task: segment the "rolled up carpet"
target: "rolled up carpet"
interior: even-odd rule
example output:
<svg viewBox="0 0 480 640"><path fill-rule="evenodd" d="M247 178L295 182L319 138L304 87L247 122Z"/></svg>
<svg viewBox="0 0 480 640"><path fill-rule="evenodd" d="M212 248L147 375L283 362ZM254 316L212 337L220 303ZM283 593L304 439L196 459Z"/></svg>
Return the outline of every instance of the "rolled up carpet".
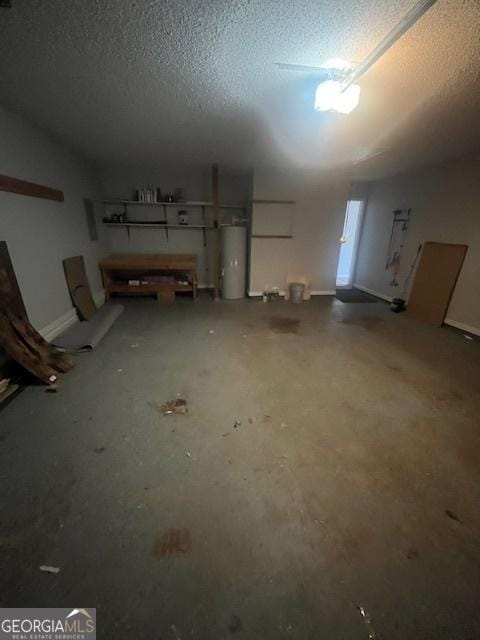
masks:
<svg viewBox="0 0 480 640"><path fill-rule="evenodd" d="M82 322L78 322L73 326L54 340L54 345L62 350L73 353L93 350L108 332L114 323L123 312L124 306L117 304L106 304L97 311L90 320Z"/></svg>

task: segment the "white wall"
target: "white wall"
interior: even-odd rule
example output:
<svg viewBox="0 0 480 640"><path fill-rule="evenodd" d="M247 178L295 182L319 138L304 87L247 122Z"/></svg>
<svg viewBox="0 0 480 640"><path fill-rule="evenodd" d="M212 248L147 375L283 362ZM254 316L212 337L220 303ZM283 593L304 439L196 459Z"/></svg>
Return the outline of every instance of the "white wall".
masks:
<svg viewBox="0 0 480 640"><path fill-rule="evenodd" d="M402 285L419 244L428 241L467 244L469 249L447 313L448 321L469 330L473 328L480 331L480 153L463 158L381 180L370 185L364 225L361 239L355 283L388 297L401 297L402 287L389 286L393 275L385 269L385 265L394 209L412 208L412 216L401 261L399 281Z"/></svg>
<svg viewBox="0 0 480 640"><path fill-rule="evenodd" d="M116 228L107 227L111 252L140 253L185 253L196 254L199 260L198 273L200 286L212 286L212 266L209 261L213 253L210 249L211 233L207 232L207 247L204 247L203 234L200 230L170 229L167 241L164 229L138 228L130 228L130 238L125 228ZM153 188L160 187L163 193L173 193L175 187L183 187L186 200L212 201L211 172L187 170L183 171L172 171L142 167L136 168L112 168L105 171L102 176L103 194L105 198L132 199L134 189L148 186ZM247 174L227 174L221 173L219 179L219 194L221 203L236 203L247 204L251 190L251 176ZM146 220L163 219L163 209L157 207L137 206L131 205L127 211L129 218ZM201 210L188 208L190 224L201 224ZM183 209L180 205L167 208L169 223L177 224L177 211ZM232 214L240 217L245 214L241 211L223 210L221 219L226 223L230 222ZM107 209L112 212L123 212L122 207L107 205ZM207 224L211 224L212 209L206 209Z"/></svg>
<svg viewBox="0 0 480 640"><path fill-rule="evenodd" d="M253 197L260 200L295 200L293 223L293 239L282 239L252 238L249 293L258 295L266 287L277 287L281 290L285 289L286 274L290 271L308 272L312 276L312 292L335 292L336 275L340 247L339 240L343 227L349 187L349 179L347 174L342 172L316 173L304 171L284 171L268 169L261 169L254 172Z"/></svg>
<svg viewBox="0 0 480 640"><path fill-rule="evenodd" d="M64 191L65 202L57 202L0 191L0 239L6 241L30 321L37 329L41 329L60 318L73 308L64 277L62 261L66 257L82 254L85 259L87 272L93 294L101 289L101 280L97 264L99 259L105 255L106 249L102 225L98 223L99 239L93 243L89 238L83 202L84 196L94 200L97 222L101 219L101 208L99 204L99 191L94 180L82 163L44 132L32 126L19 117L0 109L0 174L37 183Z"/></svg>

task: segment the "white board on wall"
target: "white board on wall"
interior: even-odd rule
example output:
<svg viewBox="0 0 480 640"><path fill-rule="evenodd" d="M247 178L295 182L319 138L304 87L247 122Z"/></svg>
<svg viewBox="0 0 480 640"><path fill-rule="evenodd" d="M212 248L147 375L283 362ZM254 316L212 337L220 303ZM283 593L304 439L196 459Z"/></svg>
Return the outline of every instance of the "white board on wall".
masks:
<svg viewBox="0 0 480 640"><path fill-rule="evenodd" d="M291 238L293 235L293 221L294 201L276 201L254 200L252 204L252 236L257 238L261 237L266 238Z"/></svg>

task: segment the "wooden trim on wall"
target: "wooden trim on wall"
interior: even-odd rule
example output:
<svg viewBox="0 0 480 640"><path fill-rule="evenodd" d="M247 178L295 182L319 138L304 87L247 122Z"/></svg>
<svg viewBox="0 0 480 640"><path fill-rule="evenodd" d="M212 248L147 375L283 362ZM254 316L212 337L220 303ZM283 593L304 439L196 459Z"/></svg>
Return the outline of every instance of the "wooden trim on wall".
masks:
<svg viewBox="0 0 480 640"><path fill-rule="evenodd" d="M271 239L289 239L293 238L293 235L252 235L252 238Z"/></svg>
<svg viewBox="0 0 480 640"><path fill-rule="evenodd" d="M294 205L296 201L286 200L270 200L258 199L254 199L253 198L252 203L263 204L289 204Z"/></svg>
<svg viewBox="0 0 480 640"><path fill-rule="evenodd" d="M213 269L214 299L219 300L220 280L220 255L219 204L219 168L217 163L213 164L211 169L212 189L213 221L214 227L213 250Z"/></svg>
<svg viewBox="0 0 480 640"><path fill-rule="evenodd" d="M62 191L34 183L26 181L3 175L0 175L0 190L6 191L22 195L52 200L60 202L64 202L64 195Z"/></svg>

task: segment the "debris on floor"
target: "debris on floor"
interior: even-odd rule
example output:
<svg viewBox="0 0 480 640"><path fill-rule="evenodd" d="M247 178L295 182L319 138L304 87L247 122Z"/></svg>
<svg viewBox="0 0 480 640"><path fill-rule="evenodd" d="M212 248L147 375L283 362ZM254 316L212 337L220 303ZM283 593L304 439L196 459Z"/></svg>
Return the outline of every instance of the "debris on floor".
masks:
<svg viewBox="0 0 480 640"><path fill-rule="evenodd" d="M234 423L234 428L237 428L241 426L242 424L240 420L236 420Z"/></svg>
<svg viewBox="0 0 480 640"><path fill-rule="evenodd" d="M452 511L448 509L446 509L445 512L446 515L451 519L459 523L462 523L462 520Z"/></svg>
<svg viewBox="0 0 480 640"><path fill-rule="evenodd" d="M100 454L104 452L105 451L105 447L100 447L93 449L93 452L97 454Z"/></svg>
<svg viewBox="0 0 480 640"><path fill-rule="evenodd" d="M174 634L175 640L182 640L180 635L179 634L175 625L173 623L170 628L173 634Z"/></svg>
<svg viewBox="0 0 480 640"><path fill-rule="evenodd" d="M243 624L239 616L233 614L229 623L228 627L229 633L234 634L243 630Z"/></svg>
<svg viewBox="0 0 480 640"><path fill-rule="evenodd" d="M270 290L264 290L262 294L262 301L265 303L278 301L280 298L278 287L275 287Z"/></svg>
<svg viewBox="0 0 480 640"><path fill-rule="evenodd" d="M473 337L467 334L463 334L463 337L468 340L473 340Z"/></svg>
<svg viewBox="0 0 480 640"><path fill-rule="evenodd" d="M270 330L276 333L285 334L297 334L299 330L300 320L295 318L284 317L278 316L280 317L271 317L269 320Z"/></svg>
<svg viewBox="0 0 480 640"><path fill-rule="evenodd" d="M369 614L362 606L358 606L360 613L363 618L368 631L368 638L372 640L374 640L378 638L377 634L376 634Z"/></svg>
<svg viewBox="0 0 480 640"><path fill-rule="evenodd" d="M179 414L186 414L188 411L187 404L187 400L180 398L176 398L178 399L168 401L161 406L162 412L163 410L164 415Z"/></svg>
<svg viewBox="0 0 480 640"><path fill-rule="evenodd" d="M60 568L52 566L46 565L42 565L38 567L40 571L54 574L58 574L60 572Z"/></svg>
<svg viewBox="0 0 480 640"><path fill-rule="evenodd" d="M188 529L170 529L163 534L156 537L154 542L153 553L154 557L158 559L162 557L169 556L178 553L189 553L191 549L190 533Z"/></svg>
<svg viewBox="0 0 480 640"><path fill-rule="evenodd" d="M188 450L186 453L186 456L189 458L191 458L191 454Z"/></svg>

